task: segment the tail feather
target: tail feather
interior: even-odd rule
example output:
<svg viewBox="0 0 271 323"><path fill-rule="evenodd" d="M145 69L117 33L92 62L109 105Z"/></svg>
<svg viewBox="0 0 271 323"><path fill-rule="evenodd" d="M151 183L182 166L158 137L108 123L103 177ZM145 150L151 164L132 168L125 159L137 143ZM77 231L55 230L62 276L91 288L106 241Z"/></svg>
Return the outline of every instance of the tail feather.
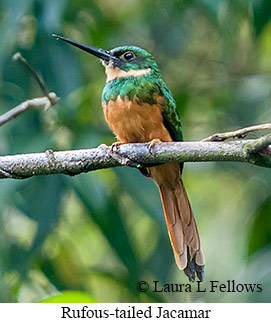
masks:
<svg viewBox="0 0 271 323"><path fill-rule="evenodd" d="M184 270L190 281L195 281L195 275L197 275L198 279L202 281L204 276L204 264L205 262L195 219L181 178L173 187L166 182L159 183L159 188L164 211L169 234L176 262L179 269Z"/></svg>

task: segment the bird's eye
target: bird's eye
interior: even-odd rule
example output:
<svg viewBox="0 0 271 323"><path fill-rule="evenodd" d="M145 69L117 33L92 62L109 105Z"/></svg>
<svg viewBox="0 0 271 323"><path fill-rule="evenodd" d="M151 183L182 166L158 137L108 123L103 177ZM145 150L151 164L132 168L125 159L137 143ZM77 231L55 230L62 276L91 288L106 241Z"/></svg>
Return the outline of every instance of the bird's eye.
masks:
<svg viewBox="0 0 271 323"><path fill-rule="evenodd" d="M131 61L134 57L135 59L135 54L133 52L129 51L127 53L126 51L123 55L123 58L127 61Z"/></svg>

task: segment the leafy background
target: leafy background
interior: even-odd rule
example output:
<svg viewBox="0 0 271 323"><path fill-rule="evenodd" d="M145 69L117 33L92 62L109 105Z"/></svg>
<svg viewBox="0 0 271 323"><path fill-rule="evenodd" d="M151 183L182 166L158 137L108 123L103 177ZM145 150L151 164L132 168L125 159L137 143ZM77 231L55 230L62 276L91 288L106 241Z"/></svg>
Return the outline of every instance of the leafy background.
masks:
<svg viewBox="0 0 271 323"><path fill-rule="evenodd" d="M175 267L157 189L153 183L139 174L136 170L125 168L103 170L74 177L58 176L39 177L26 180L0 180L0 302L35 302L70 291L65 301L130 302L184 302L188 301L223 302L271 302L271 170L244 164L229 163L185 164L184 179L198 223L206 256L206 287L210 280L226 281L235 279L237 283L259 283L263 285L262 293L138 293L135 284L140 280L159 280L160 284L169 283L187 283L186 276ZM37 84L23 67L11 60L12 53L20 50L33 67L41 73L49 90L61 97L59 104L47 112L29 111L0 128L0 155L9 154L95 147L102 143L111 144L114 138L104 120L100 99L105 80L103 68L94 57L55 40L50 34L57 33L73 39L107 49L126 44L138 45L149 50L156 58L168 85L174 94L182 120L186 140L199 140L213 133L270 121L271 75L270 0L175 0L168 1L134 0L123 1L99 0L94 1L44 0L0 0L0 104L1 114L23 101L41 94Z"/></svg>

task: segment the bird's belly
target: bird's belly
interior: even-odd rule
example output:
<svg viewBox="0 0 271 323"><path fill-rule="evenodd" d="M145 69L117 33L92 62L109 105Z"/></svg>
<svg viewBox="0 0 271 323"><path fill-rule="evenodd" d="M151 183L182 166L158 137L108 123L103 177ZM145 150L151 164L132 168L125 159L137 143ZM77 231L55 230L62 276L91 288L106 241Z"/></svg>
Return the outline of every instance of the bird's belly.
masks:
<svg viewBox="0 0 271 323"><path fill-rule="evenodd" d="M121 143L136 142L145 142L150 141L153 139L159 139L162 141L172 141L169 133L163 123L163 118L159 104L152 104L145 103L140 104L135 101L137 100L130 101L128 98L122 99L119 97L114 101L110 101L103 106L104 115L108 124L118 139Z"/></svg>

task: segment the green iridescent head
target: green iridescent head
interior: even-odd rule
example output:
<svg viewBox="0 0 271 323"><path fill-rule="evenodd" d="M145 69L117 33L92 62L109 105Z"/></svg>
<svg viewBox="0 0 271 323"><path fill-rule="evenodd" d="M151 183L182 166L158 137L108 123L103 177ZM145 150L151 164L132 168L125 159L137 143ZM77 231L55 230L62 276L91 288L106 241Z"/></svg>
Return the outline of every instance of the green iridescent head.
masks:
<svg viewBox="0 0 271 323"><path fill-rule="evenodd" d="M103 64L106 68L109 67L114 69L116 68L122 70L126 72L134 70L144 70L149 69L156 74L160 74L159 70L155 61L152 55L145 50L135 46L123 46L115 48L109 51L94 47L89 45L83 44L61 36L53 35L58 38L89 53L101 59Z"/></svg>
<svg viewBox="0 0 271 323"><path fill-rule="evenodd" d="M153 70L158 70L157 65L153 57L150 53L145 50L135 46L122 46L113 49L109 51L113 58L108 61L104 61L104 65L112 64L113 68L116 67L127 72L127 71L132 70L141 70L149 68Z"/></svg>

